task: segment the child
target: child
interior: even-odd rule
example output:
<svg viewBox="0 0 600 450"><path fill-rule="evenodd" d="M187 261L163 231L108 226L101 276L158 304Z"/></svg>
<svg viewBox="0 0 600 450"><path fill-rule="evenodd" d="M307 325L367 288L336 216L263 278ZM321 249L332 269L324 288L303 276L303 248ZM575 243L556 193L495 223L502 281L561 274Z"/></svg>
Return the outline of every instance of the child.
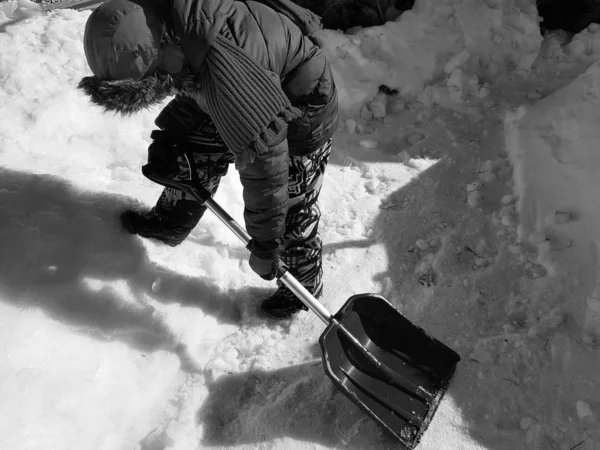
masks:
<svg viewBox="0 0 600 450"><path fill-rule="evenodd" d="M93 11L86 24L84 43L86 58L94 76L84 78L79 85L92 101L106 110L128 115L158 103L171 95L176 96L157 116L147 160L154 169L172 178L188 179L189 170L195 170L202 184L213 196L230 163L236 163L243 188L245 226L251 237L249 266L262 278L270 280L275 277L279 259L308 291L318 298L322 293L321 241L318 230L320 212L317 202L331 148L331 139L338 123L337 93L332 74L324 54L310 37L320 26L317 16L287 0L236 1L232 0L110 0ZM176 246L186 238L207 209L178 190L165 188L154 208L146 212L128 210L121 214L122 224L128 232ZM261 304L262 313L274 318L287 318L306 307L281 283L278 290Z"/></svg>

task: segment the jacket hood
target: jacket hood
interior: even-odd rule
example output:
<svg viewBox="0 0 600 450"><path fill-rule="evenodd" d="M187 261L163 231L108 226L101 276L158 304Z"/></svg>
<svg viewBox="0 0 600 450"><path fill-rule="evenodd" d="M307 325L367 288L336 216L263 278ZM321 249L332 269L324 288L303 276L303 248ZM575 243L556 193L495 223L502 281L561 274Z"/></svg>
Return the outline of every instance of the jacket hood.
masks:
<svg viewBox="0 0 600 450"><path fill-rule="evenodd" d="M160 64L162 59L161 40L163 26L158 5L150 0L109 0L101 5L92 12L87 20L84 35L84 50L88 64L94 75L102 80L112 80L129 79L140 80L145 76L154 72Z"/></svg>
<svg viewBox="0 0 600 450"><path fill-rule="evenodd" d="M156 0L109 0L93 11L86 24L84 39L84 49L88 64L94 75L83 78L78 87L89 96L92 102L105 110L127 115L136 113L159 103L184 85L189 86L191 82L188 76L180 74L185 71L186 61L176 39L165 23L160 17L167 18L162 4Z"/></svg>

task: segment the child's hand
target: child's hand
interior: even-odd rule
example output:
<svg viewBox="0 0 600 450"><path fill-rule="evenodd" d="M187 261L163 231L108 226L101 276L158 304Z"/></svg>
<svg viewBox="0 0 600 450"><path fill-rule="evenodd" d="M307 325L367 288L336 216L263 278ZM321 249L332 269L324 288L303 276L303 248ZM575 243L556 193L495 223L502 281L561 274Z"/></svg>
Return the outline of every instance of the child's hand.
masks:
<svg viewBox="0 0 600 450"><path fill-rule="evenodd" d="M257 241L252 238L247 247L251 252L249 260L249 264L253 271L266 280L273 280L277 275L279 264L279 258L280 246L278 242L274 241Z"/></svg>

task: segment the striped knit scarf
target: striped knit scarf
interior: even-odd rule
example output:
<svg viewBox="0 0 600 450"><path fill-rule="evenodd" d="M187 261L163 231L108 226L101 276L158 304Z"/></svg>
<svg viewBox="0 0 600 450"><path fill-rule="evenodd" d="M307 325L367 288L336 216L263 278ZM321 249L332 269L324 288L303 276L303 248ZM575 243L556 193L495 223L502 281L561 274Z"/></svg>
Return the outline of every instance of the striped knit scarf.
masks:
<svg viewBox="0 0 600 450"><path fill-rule="evenodd" d="M209 114L217 127L226 144L235 154L238 167L243 167L252 162L257 154L262 154L274 145L289 121L301 116L301 111L293 107L279 85L279 80L274 80L267 71L249 57L237 45L221 35L217 35L206 57L206 69L201 72L200 83L203 88Z"/></svg>

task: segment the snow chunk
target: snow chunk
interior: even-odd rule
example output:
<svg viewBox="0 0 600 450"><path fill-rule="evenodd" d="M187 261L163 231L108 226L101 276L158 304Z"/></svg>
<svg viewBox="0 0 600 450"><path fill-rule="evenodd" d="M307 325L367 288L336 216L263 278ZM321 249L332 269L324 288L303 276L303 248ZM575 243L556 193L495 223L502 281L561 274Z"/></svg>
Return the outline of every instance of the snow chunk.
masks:
<svg viewBox="0 0 600 450"><path fill-rule="evenodd" d="M369 109L374 119L382 119L386 117L387 113L387 95L383 92L379 92L375 97L369 104Z"/></svg>
<svg viewBox="0 0 600 450"><path fill-rule="evenodd" d="M586 306L587 306L584 317L583 329L586 335L595 340L600 341L600 299L593 297L594 298L589 297L586 302Z"/></svg>
<svg viewBox="0 0 600 450"><path fill-rule="evenodd" d="M226 372L232 369L237 367L238 352L234 347L229 347L220 355L211 362L210 369L222 372Z"/></svg>
<svg viewBox="0 0 600 450"><path fill-rule="evenodd" d="M422 239L420 239L416 241L416 244L415 244L420 251L426 251L429 249L429 245Z"/></svg>
<svg viewBox="0 0 600 450"><path fill-rule="evenodd" d="M511 204L513 202L514 198L512 195L506 195L501 198L501 203L506 206Z"/></svg>
<svg viewBox="0 0 600 450"><path fill-rule="evenodd" d="M420 132L416 131L408 134L406 138L407 142L412 146L413 146L425 139L425 135Z"/></svg>
<svg viewBox="0 0 600 450"><path fill-rule="evenodd" d="M371 193L373 193L376 191L378 184L379 183L375 180L370 180L366 182L364 186L367 191Z"/></svg>
<svg viewBox="0 0 600 450"><path fill-rule="evenodd" d="M520 427L522 430L526 430L530 427L532 423L532 419L529 417L523 417L520 422Z"/></svg>
<svg viewBox="0 0 600 450"><path fill-rule="evenodd" d="M346 127L346 131L350 134L355 134L357 131L357 124L356 120L352 119L348 119L345 123Z"/></svg>
<svg viewBox="0 0 600 450"><path fill-rule="evenodd" d="M444 72L448 75L452 73L456 70L463 67L467 62L470 57L469 51L464 50L463 51L454 56L448 61L444 67Z"/></svg>
<svg viewBox="0 0 600 450"><path fill-rule="evenodd" d="M361 118L367 121L370 121L374 119L374 115L373 114L369 108L368 105L363 105L360 115Z"/></svg>
<svg viewBox="0 0 600 450"><path fill-rule="evenodd" d="M519 255L520 255L524 252L523 251L522 243L516 242L518 243L514 243L509 246L509 251L514 254Z"/></svg>
<svg viewBox="0 0 600 450"><path fill-rule="evenodd" d="M378 147L378 141L373 139L364 139L366 140L361 140L360 143L359 143L362 148L369 149L374 149Z"/></svg>
<svg viewBox="0 0 600 450"><path fill-rule="evenodd" d="M576 404L577 415L582 422L586 422L593 421L594 417L593 413L589 404L585 402L581 401L577 401Z"/></svg>
<svg viewBox="0 0 600 450"><path fill-rule="evenodd" d="M479 191L472 191L468 194L467 199L467 201L468 205L472 207L476 207L480 205L483 197Z"/></svg>
<svg viewBox="0 0 600 450"><path fill-rule="evenodd" d="M479 182L475 182L468 184L466 187L467 192L472 192L476 191L481 187L481 183Z"/></svg>
<svg viewBox="0 0 600 450"><path fill-rule="evenodd" d="M397 98L395 98L389 100L389 104L388 109L393 113L398 113L403 112L406 108L405 102Z"/></svg>
<svg viewBox="0 0 600 450"><path fill-rule="evenodd" d="M482 349L475 349L471 354L469 357L470 359L483 364L490 364L493 362L493 358L491 354L488 352Z"/></svg>

